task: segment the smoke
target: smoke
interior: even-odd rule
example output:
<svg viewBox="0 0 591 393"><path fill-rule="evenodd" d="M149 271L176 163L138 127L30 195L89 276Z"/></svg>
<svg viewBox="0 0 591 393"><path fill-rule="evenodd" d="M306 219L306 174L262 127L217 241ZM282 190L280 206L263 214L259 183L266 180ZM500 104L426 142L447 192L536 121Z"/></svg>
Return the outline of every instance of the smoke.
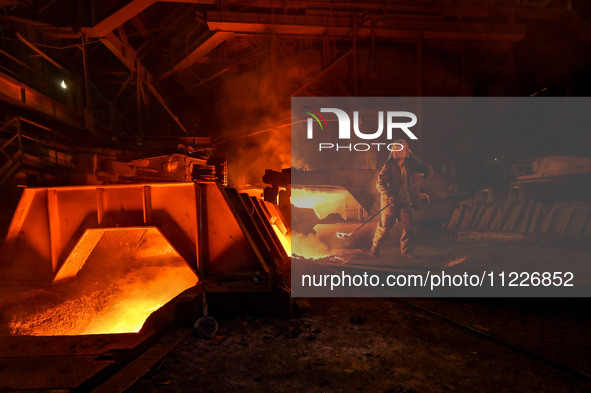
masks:
<svg viewBox="0 0 591 393"><path fill-rule="evenodd" d="M227 159L230 182L230 186L236 187L251 184L261 184L265 169L272 169L278 171L291 166L290 142L291 136L289 126L279 127L256 135L234 139L231 143L227 143L217 146L223 156Z"/></svg>
<svg viewBox="0 0 591 393"><path fill-rule="evenodd" d="M330 255L330 251L326 245L317 239L316 234L304 235L296 232L292 232L291 241L291 246L293 254L302 257L310 259L316 259L325 257Z"/></svg>
<svg viewBox="0 0 591 393"><path fill-rule="evenodd" d="M266 169L280 170L291 167L291 128L290 97L319 67L320 57L317 52L309 51L280 59L269 57L253 66L232 74L224 79L221 89L216 93L218 102L217 109L221 126L219 134L215 138L218 142L215 147L228 161L230 185L235 187L249 184L260 183Z"/></svg>

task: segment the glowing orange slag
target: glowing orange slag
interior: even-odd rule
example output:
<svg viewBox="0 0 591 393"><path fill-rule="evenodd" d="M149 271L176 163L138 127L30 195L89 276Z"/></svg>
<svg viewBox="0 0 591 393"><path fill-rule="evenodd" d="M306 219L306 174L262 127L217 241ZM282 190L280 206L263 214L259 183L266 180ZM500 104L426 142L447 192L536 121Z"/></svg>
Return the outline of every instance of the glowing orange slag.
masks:
<svg viewBox="0 0 591 393"><path fill-rule="evenodd" d="M342 219L357 218L359 211L359 205L349 192L343 189L317 189L293 188L291 196L291 204L296 207L313 209L318 218L321 220L332 214L337 214ZM291 247L293 254L310 259L316 259L325 257L330 255L330 251L326 244L323 243L313 234L304 235L293 231L291 239Z"/></svg>
<svg viewBox="0 0 591 393"><path fill-rule="evenodd" d="M347 211L347 207L350 202L350 198L352 198L348 192L344 190L332 190L328 191L322 190L314 190L298 188L293 188L291 195L291 204L296 207L313 209L319 218L323 219L332 213L339 213L343 217L343 213Z"/></svg>
<svg viewBox="0 0 591 393"><path fill-rule="evenodd" d="M302 234L293 232L291 240L292 240L292 246L293 254L306 258L311 259L316 259L325 257L330 255L330 251L328 247L323 243L319 241L315 234L302 235Z"/></svg>
<svg viewBox="0 0 591 393"><path fill-rule="evenodd" d="M189 270L177 267L161 267L150 274L152 278L140 283L136 282L122 289L117 300L101 311L84 330L82 334L96 334L134 332L139 332L146 320L151 314L180 293L196 283L196 276Z"/></svg>
<svg viewBox="0 0 591 393"><path fill-rule="evenodd" d="M151 314L179 294L197 283L197 276L157 229L153 227L131 228L90 229L84 234L56 276L61 278L44 293L42 298L49 303L41 310L32 310L18 313L10 323L11 333L15 335L70 335L138 332Z"/></svg>
<svg viewBox="0 0 591 393"><path fill-rule="evenodd" d="M272 226L287 253L290 257L292 254L292 244L293 242L293 247L297 252L298 256L310 259L316 259L328 256L330 252L326 245L319 241L314 234L307 235L307 236L297 233L284 235L276 225Z"/></svg>

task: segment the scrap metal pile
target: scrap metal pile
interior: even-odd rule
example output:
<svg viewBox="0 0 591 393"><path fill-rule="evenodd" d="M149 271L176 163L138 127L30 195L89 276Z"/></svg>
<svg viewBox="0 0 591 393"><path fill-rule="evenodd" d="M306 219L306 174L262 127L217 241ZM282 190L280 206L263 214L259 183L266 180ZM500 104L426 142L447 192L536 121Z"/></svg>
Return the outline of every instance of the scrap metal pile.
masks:
<svg viewBox="0 0 591 393"><path fill-rule="evenodd" d="M219 181L225 186L227 182L227 172L226 161L217 156L208 156L202 153L190 156L178 153L140 159L124 162L112 159L95 157L95 162L93 166L93 175L98 182L115 183L123 183L147 181Z"/></svg>
<svg viewBox="0 0 591 393"><path fill-rule="evenodd" d="M591 237L591 159L583 157L563 156L547 156L522 164L514 165L513 171L516 176L511 185L508 199L499 199L491 188L482 188L474 199L462 202L454 211L446 226L448 230L457 231L457 240L481 240L485 239L502 240L519 240L532 239L542 236L567 236L572 239Z"/></svg>

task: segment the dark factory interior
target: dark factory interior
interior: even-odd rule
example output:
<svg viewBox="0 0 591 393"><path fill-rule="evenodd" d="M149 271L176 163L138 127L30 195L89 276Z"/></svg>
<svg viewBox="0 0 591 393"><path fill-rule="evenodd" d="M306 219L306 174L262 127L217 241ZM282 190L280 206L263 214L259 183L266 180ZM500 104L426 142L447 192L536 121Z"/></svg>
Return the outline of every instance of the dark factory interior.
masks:
<svg viewBox="0 0 591 393"><path fill-rule="evenodd" d="M591 392L591 318L588 311L591 282L591 128L586 126L591 90L591 3L584 0L252 0L0 0L0 392L372 392L397 393L474 392ZM375 183L389 152L376 152L367 160L329 170L293 147L292 134L300 119L292 109L293 100L317 97L402 97L435 99L453 105L457 100L514 99L557 106L570 122L539 127L524 118L517 129L496 118L449 133L442 128L421 126L419 139L409 141L414 156L432 171L420 185L420 210L414 213L418 258L410 260L400 253L398 239L405 234L396 224L379 255L372 255L372 237L380 227L380 197ZM396 295L301 296L292 282L295 266L323 272L423 274L440 269L455 273L486 270L498 280L500 272L541 272L537 284L574 281L576 292L498 292L492 297L445 292L446 296Z"/></svg>

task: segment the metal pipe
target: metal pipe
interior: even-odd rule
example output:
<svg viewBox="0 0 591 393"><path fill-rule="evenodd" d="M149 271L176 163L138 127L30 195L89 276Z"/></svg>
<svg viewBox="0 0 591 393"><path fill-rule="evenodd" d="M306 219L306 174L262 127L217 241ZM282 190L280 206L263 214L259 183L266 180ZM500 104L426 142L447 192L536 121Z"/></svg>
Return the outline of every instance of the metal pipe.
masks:
<svg viewBox="0 0 591 393"><path fill-rule="evenodd" d="M136 66L136 105L137 127L138 135L143 135L142 102L142 88L141 86L142 82L140 74L140 68Z"/></svg>
<svg viewBox="0 0 591 393"><path fill-rule="evenodd" d="M89 111L91 110L90 99L89 83L88 74L88 67L86 49L86 35L82 33L82 43L81 47L83 60L84 85L85 103L85 107L84 109Z"/></svg>
<svg viewBox="0 0 591 393"><path fill-rule="evenodd" d="M357 57L357 14L353 12L353 69L354 92L355 97L358 95L358 80Z"/></svg>

